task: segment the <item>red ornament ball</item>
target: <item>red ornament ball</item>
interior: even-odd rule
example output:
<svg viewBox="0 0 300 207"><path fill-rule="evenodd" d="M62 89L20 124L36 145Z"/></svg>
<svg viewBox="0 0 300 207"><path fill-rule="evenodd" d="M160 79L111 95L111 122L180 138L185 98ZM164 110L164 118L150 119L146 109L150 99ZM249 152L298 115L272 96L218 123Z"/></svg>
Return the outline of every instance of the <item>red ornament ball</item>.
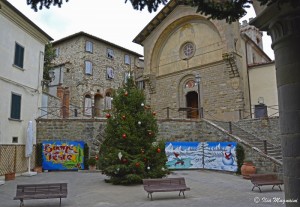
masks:
<svg viewBox="0 0 300 207"><path fill-rule="evenodd" d="M161 151L161 149L159 147L157 150L157 153L160 153Z"/></svg>
<svg viewBox="0 0 300 207"><path fill-rule="evenodd" d="M156 112L155 112L152 113L154 117L156 114Z"/></svg>
<svg viewBox="0 0 300 207"><path fill-rule="evenodd" d="M126 96L128 96L128 92L127 91L123 94Z"/></svg>
<svg viewBox="0 0 300 207"><path fill-rule="evenodd" d="M110 113L106 114L106 118L108 119L112 116L109 114Z"/></svg>
<svg viewBox="0 0 300 207"><path fill-rule="evenodd" d="M125 114L124 116L123 114L122 119L125 120L126 118Z"/></svg>
<svg viewBox="0 0 300 207"><path fill-rule="evenodd" d="M127 163L127 159L124 158L122 161L124 162L122 163Z"/></svg>
<svg viewBox="0 0 300 207"><path fill-rule="evenodd" d="M124 133L122 136L123 139L126 139L127 135Z"/></svg>
<svg viewBox="0 0 300 207"><path fill-rule="evenodd" d="M138 161L135 165L136 167L140 167L140 163Z"/></svg>

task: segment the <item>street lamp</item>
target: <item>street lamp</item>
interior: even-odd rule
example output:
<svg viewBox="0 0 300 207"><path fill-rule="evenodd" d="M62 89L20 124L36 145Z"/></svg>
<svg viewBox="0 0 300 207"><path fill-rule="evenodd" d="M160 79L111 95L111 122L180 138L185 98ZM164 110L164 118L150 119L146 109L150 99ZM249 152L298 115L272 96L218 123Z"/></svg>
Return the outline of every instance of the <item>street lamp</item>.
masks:
<svg viewBox="0 0 300 207"><path fill-rule="evenodd" d="M195 77L195 82L197 83L198 89L198 111L199 119L201 119L201 107L200 92L200 84L201 78L199 74L196 74Z"/></svg>

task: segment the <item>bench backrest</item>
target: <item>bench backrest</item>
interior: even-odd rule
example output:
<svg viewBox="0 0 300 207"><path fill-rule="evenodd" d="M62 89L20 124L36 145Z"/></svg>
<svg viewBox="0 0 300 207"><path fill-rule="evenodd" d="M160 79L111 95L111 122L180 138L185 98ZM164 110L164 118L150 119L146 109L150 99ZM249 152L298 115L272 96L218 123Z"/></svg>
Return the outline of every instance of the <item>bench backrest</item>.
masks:
<svg viewBox="0 0 300 207"><path fill-rule="evenodd" d="M182 177L178 178L171 178L155 179L143 179L143 185L146 186L161 186L166 185L170 186L168 185L181 186L186 186L185 181L186 180Z"/></svg>
<svg viewBox="0 0 300 207"><path fill-rule="evenodd" d="M25 195L28 196L32 195L36 195L40 194L43 195L48 194L46 195L52 194L56 194L67 195L67 183L52 183L48 184L31 184L17 185L17 189L16 196L21 196Z"/></svg>
<svg viewBox="0 0 300 207"><path fill-rule="evenodd" d="M255 182L260 181L273 181L278 180L278 178L276 174L252 174L254 175L250 175L250 177L251 181Z"/></svg>

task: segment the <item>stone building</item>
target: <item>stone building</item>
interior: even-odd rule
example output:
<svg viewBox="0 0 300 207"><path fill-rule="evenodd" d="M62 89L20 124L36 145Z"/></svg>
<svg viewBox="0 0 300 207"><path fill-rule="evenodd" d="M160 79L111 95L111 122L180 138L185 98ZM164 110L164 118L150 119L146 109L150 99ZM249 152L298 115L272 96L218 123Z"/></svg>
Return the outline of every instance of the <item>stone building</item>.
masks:
<svg viewBox="0 0 300 207"><path fill-rule="evenodd" d="M159 111L158 116L162 118L170 116L170 118L180 116L180 113L189 118L195 118L199 117L199 112L203 117L224 120L238 120L239 118L248 116L251 112L251 106L249 90L248 65L255 63L266 63L271 61L269 57L263 52L262 48L261 33L253 27L244 25L243 30L238 22L229 24L224 21L214 20L209 20L204 16L196 12L196 8L184 5L183 1L171 0L132 41L144 46L145 65L144 72L145 87L148 100L154 110ZM195 77L198 73L201 78L199 86L195 81Z"/></svg>
<svg viewBox="0 0 300 207"><path fill-rule="evenodd" d="M54 62L54 78L49 87L49 94L59 97L62 101L60 107L65 107L69 111L66 116L88 116L103 117L103 110L107 110L111 108L111 101L112 91L123 85L130 72L137 78L143 69L143 60L140 59L142 55L109 42L92 35L83 32L79 32L56 41L52 43L53 47L56 51L56 58ZM49 101L44 100L45 108L50 105ZM50 96L44 96L46 100Z"/></svg>

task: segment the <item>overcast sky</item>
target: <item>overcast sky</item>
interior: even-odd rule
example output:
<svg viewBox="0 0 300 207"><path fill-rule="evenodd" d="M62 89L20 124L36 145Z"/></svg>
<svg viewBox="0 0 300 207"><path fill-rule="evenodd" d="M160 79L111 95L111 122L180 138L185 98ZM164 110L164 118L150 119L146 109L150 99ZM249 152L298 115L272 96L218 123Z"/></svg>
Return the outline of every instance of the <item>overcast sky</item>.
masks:
<svg viewBox="0 0 300 207"><path fill-rule="evenodd" d="M139 53L143 55L143 48L139 45L131 42L147 24L154 18L157 13L149 13L146 8L144 11L137 11L133 9L129 1L126 5L124 0L84 0L84 4L82 0L71 0L67 3L64 2L60 9L56 6L49 9L45 9L35 12L26 4L26 0L7 0L12 4L20 11L55 40L57 40L75 33L82 31L126 48ZM264 49L271 59L274 59L274 55L272 50L270 47L271 41L269 36L264 39ZM248 13L241 21L255 16L253 9L250 9Z"/></svg>

